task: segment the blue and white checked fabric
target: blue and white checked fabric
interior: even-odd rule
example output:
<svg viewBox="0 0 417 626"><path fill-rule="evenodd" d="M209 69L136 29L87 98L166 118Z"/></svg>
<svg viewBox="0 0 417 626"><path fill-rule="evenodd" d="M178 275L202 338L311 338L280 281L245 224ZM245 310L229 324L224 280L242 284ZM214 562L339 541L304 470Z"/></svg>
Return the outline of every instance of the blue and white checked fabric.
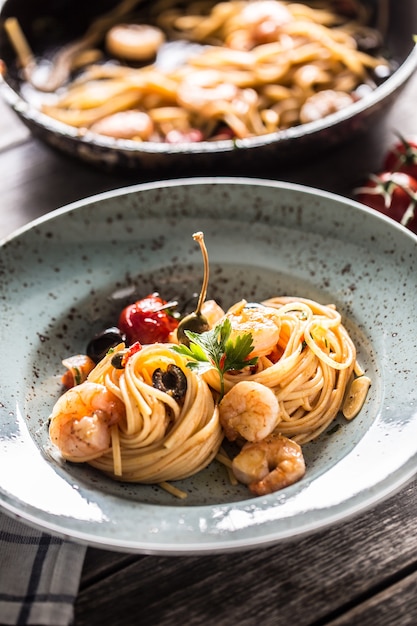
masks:
<svg viewBox="0 0 417 626"><path fill-rule="evenodd" d="M73 619L75 598L77 594L85 555L86 547L66 541L31 528L7 516L0 513L0 626L12 625L19 626L29 625L46 626L69 626Z"/></svg>

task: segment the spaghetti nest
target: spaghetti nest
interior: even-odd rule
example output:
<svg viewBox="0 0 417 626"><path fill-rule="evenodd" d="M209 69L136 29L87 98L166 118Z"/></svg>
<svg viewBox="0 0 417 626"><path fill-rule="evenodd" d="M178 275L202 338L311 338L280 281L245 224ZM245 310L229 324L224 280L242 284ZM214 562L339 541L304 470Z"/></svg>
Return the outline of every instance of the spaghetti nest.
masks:
<svg viewBox="0 0 417 626"><path fill-rule="evenodd" d="M275 430L301 444L314 440L330 425L340 410L354 370L359 371L356 361L356 348L342 322L340 313L332 306L325 306L311 300L288 297L274 297L262 303L270 309L275 309L275 320L279 330L279 338L277 342L269 346L267 355L259 357L256 366L239 372L230 372L225 375L225 388L230 391L239 381L253 381L269 388L273 391L278 401L278 421ZM213 388L219 389L219 379L212 369L204 377Z"/></svg>
<svg viewBox="0 0 417 626"><path fill-rule="evenodd" d="M217 453L224 436L219 421L218 411L207 383L187 368L183 359L172 352L167 345L155 344L144 347L128 359L124 370L116 369L111 365L111 355L107 356L88 377L91 382L102 382L125 406L125 417L111 427L111 447L99 457L89 461L93 466L117 479L130 482L153 483L183 479L200 471L210 463ZM154 387L151 379L156 369L166 370L171 365L177 366L186 379L186 393L179 401L168 392Z"/></svg>

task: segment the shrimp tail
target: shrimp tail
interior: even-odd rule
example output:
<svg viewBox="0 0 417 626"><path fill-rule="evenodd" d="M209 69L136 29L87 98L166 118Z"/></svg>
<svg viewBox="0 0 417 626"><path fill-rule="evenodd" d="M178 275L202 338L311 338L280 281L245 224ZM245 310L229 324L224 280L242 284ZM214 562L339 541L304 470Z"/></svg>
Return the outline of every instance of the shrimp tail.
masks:
<svg viewBox="0 0 417 626"><path fill-rule="evenodd" d="M294 473L291 461L286 460L281 462L279 466L271 472L267 473L263 479L251 482L248 486L251 493L257 496L261 496L269 494L277 490L277 486L278 484L280 489L287 487L301 479L305 473L305 464L304 459L298 459L297 465L297 469Z"/></svg>
<svg viewBox="0 0 417 626"><path fill-rule="evenodd" d="M247 485L251 493L257 496L263 496L285 488L298 481L304 476L306 468L302 450L298 443L278 433L274 432L262 441L245 443L240 452L233 460L232 467L237 480Z"/></svg>

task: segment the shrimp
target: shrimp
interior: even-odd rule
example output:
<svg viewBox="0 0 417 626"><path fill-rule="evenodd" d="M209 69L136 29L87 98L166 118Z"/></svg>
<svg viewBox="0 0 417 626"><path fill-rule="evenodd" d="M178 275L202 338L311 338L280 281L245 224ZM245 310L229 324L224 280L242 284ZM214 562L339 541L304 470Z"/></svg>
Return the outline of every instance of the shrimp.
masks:
<svg viewBox="0 0 417 626"><path fill-rule="evenodd" d="M114 113L102 118L94 123L90 128L91 132L107 136L123 139L133 139L146 141L150 139L154 131L154 125L152 119L147 113L137 110L128 110Z"/></svg>
<svg viewBox="0 0 417 626"><path fill-rule="evenodd" d="M239 334L250 333L252 336L252 341L254 348L249 357L269 355L274 349L279 341L281 323L276 309L257 303L249 303L244 300L242 300L229 309L226 313L225 317L229 319L232 327L231 337L234 338Z"/></svg>
<svg viewBox="0 0 417 626"><path fill-rule="evenodd" d="M220 422L227 438L232 442L242 436L246 441L258 442L270 434L276 427L280 420L280 412L278 400L273 391L269 388L255 381L241 381L231 388L219 404L219 412Z"/></svg>
<svg viewBox="0 0 417 626"><path fill-rule="evenodd" d="M239 88L231 83L221 82L221 75L214 70L201 70L194 76L186 77L178 87L178 98L179 104L189 111L200 112L205 107L211 104L220 102L225 103L231 103L238 98L240 92Z"/></svg>
<svg viewBox="0 0 417 626"><path fill-rule="evenodd" d="M233 459L232 469L236 479L247 485L252 494L260 496L275 492L288 486L300 480L305 475L305 463L301 447L298 443L278 433L274 433L262 441L246 443L238 455Z"/></svg>
<svg viewBox="0 0 417 626"><path fill-rule="evenodd" d="M111 440L110 427L121 420L125 414L125 407L121 400L101 384L86 381L65 392L57 401L52 411L49 432L51 440L60 450L64 458L74 461L82 462L99 456L109 449Z"/></svg>
<svg viewBox="0 0 417 626"><path fill-rule="evenodd" d="M107 33L105 39L105 44L108 52L112 55L124 61L142 62L153 60L166 39L165 35L162 30L156 27L145 24L135 24L118 24L112 27Z"/></svg>
<svg viewBox="0 0 417 626"><path fill-rule="evenodd" d="M210 328L214 328L219 321L223 318L225 314L223 310L218 303L214 300L207 300L202 303L201 312L206 319L210 327Z"/></svg>
<svg viewBox="0 0 417 626"><path fill-rule="evenodd" d="M342 91L337 91L328 89L318 92L307 98L300 111L300 120L302 124L317 121L327 116L337 112L346 107L351 105L354 101L351 95Z"/></svg>
<svg viewBox="0 0 417 626"><path fill-rule="evenodd" d="M264 0L256 2L247 3L231 22L234 27L226 39L226 42L230 47L240 49L251 49L257 45L274 41L276 41L284 25L289 23L292 19L292 15L283 3L277 2L273 0Z"/></svg>

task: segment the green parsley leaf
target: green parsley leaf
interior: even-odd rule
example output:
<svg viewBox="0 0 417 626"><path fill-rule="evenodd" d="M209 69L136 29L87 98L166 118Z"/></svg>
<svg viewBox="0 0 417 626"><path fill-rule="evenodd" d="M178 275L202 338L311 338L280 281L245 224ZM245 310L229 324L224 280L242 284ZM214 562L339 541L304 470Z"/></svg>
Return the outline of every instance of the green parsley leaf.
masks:
<svg viewBox="0 0 417 626"><path fill-rule="evenodd" d="M254 347L252 341L252 335L248 333L237 335L234 341L231 337L232 329L230 320L226 319L212 329L201 334L189 331L184 331L190 342L189 348L183 344L171 347L174 351L188 358L187 367L195 371L202 373L212 368L218 370L220 381L220 402L224 395L224 374L229 371L238 371L257 363L258 357L248 358Z"/></svg>

